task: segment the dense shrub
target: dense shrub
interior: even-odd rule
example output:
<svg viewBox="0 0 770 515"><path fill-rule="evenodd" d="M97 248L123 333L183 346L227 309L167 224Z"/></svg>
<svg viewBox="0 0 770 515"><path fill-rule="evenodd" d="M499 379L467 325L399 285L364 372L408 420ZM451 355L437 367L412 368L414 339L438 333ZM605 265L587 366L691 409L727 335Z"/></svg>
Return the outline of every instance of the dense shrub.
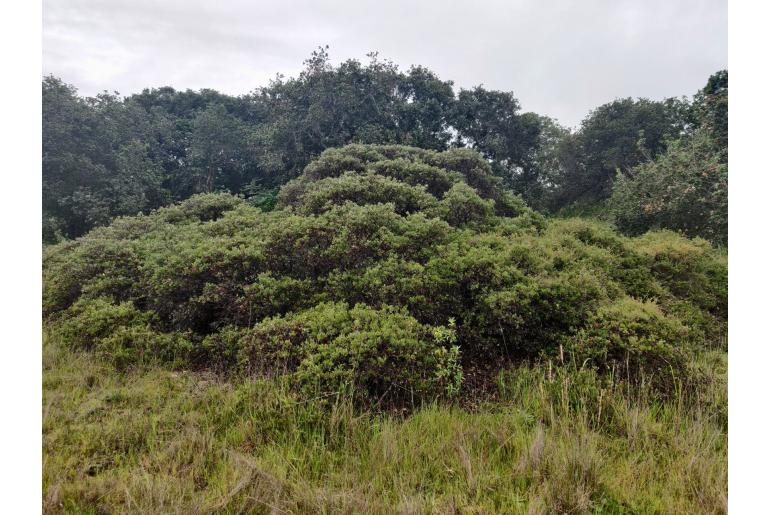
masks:
<svg viewBox="0 0 770 515"><path fill-rule="evenodd" d="M636 250L651 259L650 269L654 275L674 296L692 303L698 307L723 319L727 317L728 278L726 256L722 251L716 250L706 241L698 238L691 240L685 239L670 231L654 231L646 234L634 240Z"/></svg>
<svg viewBox="0 0 770 515"><path fill-rule="evenodd" d="M121 298L135 283L139 275L138 267L140 263L130 243L112 238L101 238L98 234L72 242L62 244L46 249L44 268L43 314L50 314L66 308L75 302L81 295L90 296L98 296L107 295Z"/></svg>
<svg viewBox="0 0 770 515"><path fill-rule="evenodd" d="M596 220L568 219L547 221L498 187L485 161L471 151L436 152L405 147L353 145L326 152L280 192L278 209L268 213L240 198L206 194L140 217L121 219L80 239L45 249L43 315L69 344L109 350L121 366L152 359L251 374L289 374L298 387L326 392L349 389L360 401L406 402L457 392L463 367L554 357L568 350L602 371L630 358L657 375L665 362L670 374L686 374L681 356L723 337L727 315L727 258L704 240L689 240L666 230L628 239Z"/></svg>
<svg viewBox="0 0 770 515"><path fill-rule="evenodd" d="M74 347L92 349L103 339L108 337L121 327L147 326L154 319L152 314L138 310L131 301L116 304L105 298L89 299L82 298L73 304L57 326L57 332Z"/></svg>
<svg viewBox="0 0 770 515"><path fill-rule="evenodd" d="M91 299L83 297L72 305L65 316L55 324L55 333L74 347L96 351L120 368L145 361L160 361L171 364L187 362L192 346L183 333L160 333L151 327L157 324L157 316L153 313L139 310L131 301L115 303L109 299L102 297Z"/></svg>
<svg viewBox="0 0 770 515"><path fill-rule="evenodd" d="M314 184L314 187L306 191L296 200L301 212L308 214L319 214L328 210L333 206L349 201L363 204L386 203L393 203L397 213L406 214L430 208L436 205L435 198L425 191L425 187L421 185L412 186L394 179L374 174L359 175L353 172L345 172L342 176L323 179Z"/></svg>
<svg viewBox="0 0 770 515"><path fill-rule="evenodd" d="M722 156L713 149L714 145L706 133L699 133L689 140L678 141L672 144L667 152L654 161L643 164L635 168L631 177L620 180L615 183L610 203L611 216L618 228L627 234L638 235L652 229L664 228L679 231L691 237L701 237L726 246L728 230L728 167Z"/></svg>
<svg viewBox="0 0 770 515"><path fill-rule="evenodd" d="M439 217L445 220L451 225L458 227L470 226L475 227L484 227L490 223L494 214L494 202L490 200L484 200L477 195L475 190L466 184L458 183L453 186L444 196L438 207L436 212Z"/></svg>
<svg viewBox="0 0 770 515"><path fill-rule="evenodd" d="M609 305L602 306L590 316L588 324L579 330L576 335L565 340L567 350L579 362L591 361L603 369L611 368L622 377L646 378L648 382L661 386L671 384L686 366L691 337L690 330L678 319L664 314L654 302L641 302L625 296Z"/></svg>
<svg viewBox="0 0 770 515"><path fill-rule="evenodd" d="M392 307L376 310L364 305L357 305L351 308L343 303L321 303L311 309L286 317L266 319L242 336L239 360L240 365L252 371L264 371L274 369L276 363L282 363L284 370L292 370L298 384L323 396L347 390L356 395L380 400L422 398L428 395L454 392L459 388L462 374L459 368L457 347L441 346L454 342L453 332L439 327L433 329L418 322L402 310Z"/></svg>
<svg viewBox="0 0 770 515"><path fill-rule="evenodd" d="M189 357L195 345L183 333L164 333L154 330L149 326L120 326L110 335L100 340L98 347L98 352L117 367L122 369L135 364L160 362L174 367L188 365L190 362Z"/></svg>

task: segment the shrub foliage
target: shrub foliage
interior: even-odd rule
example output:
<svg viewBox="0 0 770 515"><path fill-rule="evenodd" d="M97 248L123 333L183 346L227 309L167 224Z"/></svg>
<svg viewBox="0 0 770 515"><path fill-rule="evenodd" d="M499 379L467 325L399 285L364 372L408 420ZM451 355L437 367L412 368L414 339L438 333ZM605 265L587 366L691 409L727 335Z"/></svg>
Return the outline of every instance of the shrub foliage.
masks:
<svg viewBox="0 0 770 515"><path fill-rule="evenodd" d="M714 151L714 142L704 131L687 141L678 141L672 144L668 151L657 159L643 164L635 169L633 177L619 180L615 185L609 204L612 219L618 228L628 234L637 235L654 228L664 227L681 232L691 237L701 237L722 245L727 245L728 229L728 171L722 155Z"/></svg>
<svg viewBox="0 0 770 515"><path fill-rule="evenodd" d="M408 402L458 393L466 367L545 358L606 370L633 366L655 385L686 377L686 356L696 348L718 340L726 327L727 282L726 257L703 240L690 240L664 230L633 238L621 236L602 223L580 219L546 220L501 188L483 157L469 150L432 151L400 146L351 145L325 152L279 192L277 208L268 212L229 194L203 194L146 215L120 219L77 240L45 249L43 311L52 331L73 346L99 350L120 366L152 361L250 374L289 375L296 386L324 395L347 390L363 402Z"/></svg>

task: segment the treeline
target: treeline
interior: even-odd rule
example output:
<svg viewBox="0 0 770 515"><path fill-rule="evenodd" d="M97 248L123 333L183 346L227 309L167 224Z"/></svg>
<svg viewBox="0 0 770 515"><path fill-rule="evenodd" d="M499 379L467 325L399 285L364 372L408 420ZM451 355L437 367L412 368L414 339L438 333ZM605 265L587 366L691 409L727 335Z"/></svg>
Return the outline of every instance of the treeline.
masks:
<svg viewBox="0 0 770 515"><path fill-rule="evenodd" d="M226 191L244 196L253 204L269 209L274 204L278 187L298 175L311 160L326 149L352 143L403 144L437 151L459 146L476 148L489 161L495 175L536 210L553 213L567 210L603 213L626 232L635 234L656 227L666 227L721 243L726 241L727 171L727 71L717 72L692 99L618 99L593 110L575 132L546 117L523 111L513 93L477 88L455 91L451 82L418 65L406 71L372 53L367 64L352 59L333 67L326 49L318 49L305 63L305 69L295 78L278 77L268 85L236 98L212 90L178 91L166 86L125 97L105 92L95 97L79 97L75 88L52 76L43 79L43 241L51 242L80 236L118 216L147 212L198 193Z"/></svg>

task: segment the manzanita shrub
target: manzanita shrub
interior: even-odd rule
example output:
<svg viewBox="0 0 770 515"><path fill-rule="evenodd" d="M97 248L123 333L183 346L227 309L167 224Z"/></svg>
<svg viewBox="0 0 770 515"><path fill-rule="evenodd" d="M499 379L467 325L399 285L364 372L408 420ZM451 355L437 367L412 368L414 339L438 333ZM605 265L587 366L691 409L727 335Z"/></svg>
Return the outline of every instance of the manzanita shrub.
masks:
<svg viewBox="0 0 770 515"><path fill-rule="evenodd" d="M546 220L503 189L482 157L471 150L432 151L400 146L352 145L325 152L279 192L276 209L268 212L229 194L204 194L142 216L122 218L79 239L48 248L44 257L43 314L51 332L72 346L97 351L121 368L148 361L231 373L290 376L297 388L323 395L349 393L362 403L410 403L459 393L466 367L489 370L507 363L545 359L608 371L664 389L688 377L688 357L700 347L715 345L725 334L727 315L727 271L725 254L703 240L690 240L668 231L651 232L636 238L623 237L602 223L581 219Z"/></svg>

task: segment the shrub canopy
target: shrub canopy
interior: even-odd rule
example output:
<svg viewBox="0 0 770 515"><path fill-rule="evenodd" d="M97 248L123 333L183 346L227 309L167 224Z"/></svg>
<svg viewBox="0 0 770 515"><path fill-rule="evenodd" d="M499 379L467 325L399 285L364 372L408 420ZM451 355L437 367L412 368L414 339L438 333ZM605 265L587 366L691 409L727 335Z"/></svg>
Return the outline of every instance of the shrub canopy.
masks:
<svg viewBox="0 0 770 515"><path fill-rule="evenodd" d="M470 150L431 151L401 146L351 145L325 152L281 190L276 211L265 212L230 194L207 194L143 215L120 219L77 240L45 249L43 312L52 329L72 345L101 350L122 366L149 361L246 373L289 374L297 386L325 393L349 390L363 402L403 402L457 393L466 367L563 356L604 371L633 362L636 371L660 386L687 373L685 357L695 348L718 340L726 326L727 277L725 256L701 239L690 240L664 230L633 238L621 236L602 223L579 219L547 221L500 187L484 158Z"/></svg>
<svg viewBox="0 0 770 515"><path fill-rule="evenodd" d="M720 153L714 151L715 142L704 130L690 139L674 142L665 154L636 168L632 177L619 180L615 184L609 204L610 216L618 228L628 234L637 235L649 230L664 227L681 232L691 237L699 236L721 245L726 245L728 234L728 168Z"/></svg>

